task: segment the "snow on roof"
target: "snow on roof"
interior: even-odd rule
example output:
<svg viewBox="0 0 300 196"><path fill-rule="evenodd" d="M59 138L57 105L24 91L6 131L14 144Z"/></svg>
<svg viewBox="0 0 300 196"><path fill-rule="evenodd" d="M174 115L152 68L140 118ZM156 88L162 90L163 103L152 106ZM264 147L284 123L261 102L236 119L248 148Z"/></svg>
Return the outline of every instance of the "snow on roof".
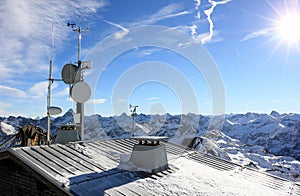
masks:
<svg viewBox="0 0 300 196"><path fill-rule="evenodd" d="M88 194L95 195L103 194L116 195L196 195L287 195L300 195L300 185L290 181L245 167L240 166L231 162L215 157L211 156L177 145L167 142L161 142L166 145L169 165L170 169L156 174L150 174L142 171L126 170L122 170L120 166L120 156L131 153L134 144L133 140L126 139L116 140L88 141L71 143L65 145L57 144L46 146L42 146L15 148L11 148L5 153L0 153L0 161L8 157L7 153L19 160L64 191L69 194L84 195Z"/></svg>

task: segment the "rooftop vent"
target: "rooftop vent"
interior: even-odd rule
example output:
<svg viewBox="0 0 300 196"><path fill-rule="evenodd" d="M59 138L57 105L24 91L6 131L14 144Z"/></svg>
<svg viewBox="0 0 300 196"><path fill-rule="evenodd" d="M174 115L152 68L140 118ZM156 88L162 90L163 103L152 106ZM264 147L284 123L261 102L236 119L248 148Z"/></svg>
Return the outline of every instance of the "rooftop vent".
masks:
<svg viewBox="0 0 300 196"><path fill-rule="evenodd" d="M61 127L58 129L56 138L55 143L65 144L69 142L79 141L79 138L78 133L76 129L76 125L74 124L68 124L64 125L57 125Z"/></svg>
<svg viewBox="0 0 300 196"><path fill-rule="evenodd" d="M137 137L132 137L132 139L137 140L139 144L135 144L129 161L133 163L135 165L153 173L155 173L163 171L167 169L168 169L168 162L166 153L166 149L165 145L160 143L162 140L166 140L167 138L168 137L148 136L135 136Z"/></svg>

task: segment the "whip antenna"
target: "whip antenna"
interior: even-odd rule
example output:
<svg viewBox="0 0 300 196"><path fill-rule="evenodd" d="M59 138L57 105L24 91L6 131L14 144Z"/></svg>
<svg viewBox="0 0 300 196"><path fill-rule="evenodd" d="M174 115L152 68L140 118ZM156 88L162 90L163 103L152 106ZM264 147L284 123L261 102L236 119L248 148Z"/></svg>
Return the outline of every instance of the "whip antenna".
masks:
<svg viewBox="0 0 300 196"><path fill-rule="evenodd" d="M51 141L50 135L51 129L51 115L54 115L59 114L62 112L61 108L52 106L52 107L50 106L51 102L50 98L51 96L51 86L54 80L58 80L52 78L52 66L53 62L54 46L54 25L52 25L52 29L51 44L51 54L49 66L49 73L48 82L49 80L48 86L47 103L47 144L50 145Z"/></svg>

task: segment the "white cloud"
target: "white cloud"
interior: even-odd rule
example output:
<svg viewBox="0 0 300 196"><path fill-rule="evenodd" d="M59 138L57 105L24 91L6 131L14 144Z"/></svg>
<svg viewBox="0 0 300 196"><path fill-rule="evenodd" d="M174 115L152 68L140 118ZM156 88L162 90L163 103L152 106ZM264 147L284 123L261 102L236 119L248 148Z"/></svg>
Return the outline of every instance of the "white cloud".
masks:
<svg viewBox="0 0 300 196"><path fill-rule="evenodd" d="M70 102L74 103L74 100L69 96L69 97L65 99L69 102Z"/></svg>
<svg viewBox="0 0 300 196"><path fill-rule="evenodd" d="M121 29L123 31L118 32L114 34L115 39L119 40L123 38L123 37L129 33L129 29L126 28L118 24L116 24L112 22L106 20L102 20L105 22L111 25Z"/></svg>
<svg viewBox="0 0 300 196"><path fill-rule="evenodd" d="M8 108L12 107L12 105L8 103L2 102L0 100L0 104L2 108Z"/></svg>
<svg viewBox="0 0 300 196"><path fill-rule="evenodd" d="M195 25L192 25L190 28L192 37L193 35L194 37L197 33L197 25L193 24Z"/></svg>
<svg viewBox="0 0 300 196"><path fill-rule="evenodd" d="M62 91L60 91L52 95L57 97L60 96L64 96L69 95L70 90L69 87L64 88Z"/></svg>
<svg viewBox="0 0 300 196"><path fill-rule="evenodd" d="M157 12L149 16L149 17L146 23L154 23L160 20L174 16L178 15L181 12L177 13L173 13L176 12L180 9L179 5L175 4L171 4L169 5L168 5L162 8Z"/></svg>
<svg viewBox="0 0 300 196"><path fill-rule="evenodd" d="M198 20L202 19L201 18L200 12L198 11L195 18Z"/></svg>
<svg viewBox="0 0 300 196"><path fill-rule="evenodd" d="M195 9L198 10L201 4L201 0L195 0Z"/></svg>
<svg viewBox="0 0 300 196"><path fill-rule="evenodd" d="M12 115L11 114L11 113L0 107L0 111L1 117L4 117Z"/></svg>
<svg viewBox="0 0 300 196"><path fill-rule="evenodd" d="M158 100L160 98L156 97L150 97L145 100L149 101Z"/></svg>
<svg viewBox="0 0 300 196"><path fill-rule="evenodd" d="M146 56L148 56L161 51L165 49L152 47L150 48L136 48L130 53L129 53L130 55L135 57L142 58Z"/></svg>
<svg viewBox="0 0 300 196"><path fill-rule="evenodd" d="M126 99L120 99L116 102L121 103L126 102L128 100Z"/></svg>
<svg viewBox="0 0 300 196"><path fill-rule="evenodd" d="M243 42L251 39L261 37L261 36L265 36L269 34L269 30L263 29L265 30L262 30L254 32L251 33L246 35L245 37L240 40L241 41Z"/></svg>
<svg viewBox="0 0 300 196"><path fill-rule="evenodd" d="M6 108L11 108L12 106L13 105L3 102L0 101L0 107L1 105L0 109L0 113L2 117L5 116L9 116L10 114L10 112L6 111Z"/></svg>
<svg viewBox="0 0 300 196"><path fill-rule="evenodd" d="M108 100L106 99L92 99L88 101L88 103L93 104L102 104L106 102Z"/></svg>
<svg viewBox="0 0 300 196"><path fill-rule="evenodd" d="M35 72L45 72L49 66L43 67L49 63L51 39L51 27L53 23L56 26L55 31L55 36L56 44L61 44L64 40L68 39L68 35L72 33L69 29L65 27L65 24L71 20L76 20L77 16L83 18L96 11L107 4L105 1L88 0L82 1L78 0L74 1L68 0L70 1L36 1L32 0L20 1L2 0L0 6L0 19L1 23L0 28L0 41L1 45L0 50L1 80L3 80L18 76L24 76L24 74Z"/></svg>
<svg viewBox="0 0 300 196"><path fill-rule="evenodd" d="M48 91L48 86L49 82L47 81L43 82L40 82L33 85L29 90L31 98L41 98L45 96L46 96L46 95ZM57 87L58 85L55 83L53 83L51 87L53 89Z"/></svg>
<svg viewBox="0 0 300 196"><path fill-rule="evenodd" d="M0 92L1 96L15 97L22 98L26 98L27 96L25 92L21 90L14 88L6 86L0 85Z"/></svg>
<svg viewBox="0 0 300 196"><path fill-rule="evenodd" d="M177 4L175 4L173 3L162 8L153 14L141 20L127 24L126 26L131 27L143 25L149 25L154 24L159 21L170 18L172 18L189 14L193 13L190 11L180 11L181 7ZM125 26L126 25L122 25L111 22L112 21L102 20L105 22L122 30L122 31L115 33L114 36L117 40L122 38L129 33L129 29L123 26Z"/></svg>
<svg viewBox="0 0 300 196"><path fill-rule="evenodd" d="M153 15L151 19L151 17L147 20L143 22L146 24L152 24L161 20L165 20L164 19L176 17L184 15L191 14L191 12L187 11L184 11L175 13L167 14L159 15L157 14Z"/></svg>
<svg viewBox="0 0 300 196"><path fill-rule="evenodd" d="M194 40L195 41L184 43L182 43L178 44L178 47L186 47L192 45L190 44L201 43L203 39L209 36L209 35L208 31L207 33L196 34L193 36ZM213 39L210 40L209 43L214 43L218 42L223 41L223 38L218 36L218 32L216 31L215 30Z"/></svg>
<svg viewBox="0 0 300 196"><path fill-rule="evenodd" d="M214 34L214 24L212 19L211 18L212 13L213 13L216 6L218 5L225 4L231 1L232 0L228 0L218 1L208 0L208 1L211 5L210 9L204 10L205 15L207 16L207 20L209 23L209 32L208 36L205 37L201 40L203 44L204 44L210 41L212 38Z"/></svg>
<svg viewBox="0 0 300 196"><path fill-rule="evenodd" d="M181 7L177 4L175 4L173 3L162 8L155 13L140 21L133 23L132 23L128 26L132 26L147 25L154 24L159 21L170 18L172 18L189 14L193 13L190 11L180 11Z"/></svg>

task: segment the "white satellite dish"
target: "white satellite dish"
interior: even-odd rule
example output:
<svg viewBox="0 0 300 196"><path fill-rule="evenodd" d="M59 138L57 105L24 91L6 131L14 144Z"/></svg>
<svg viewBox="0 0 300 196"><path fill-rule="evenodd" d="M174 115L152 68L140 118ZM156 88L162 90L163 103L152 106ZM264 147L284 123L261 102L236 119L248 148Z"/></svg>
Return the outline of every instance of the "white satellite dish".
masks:
<svg viewBox="0 0 300 196"><path fill-rule="evenodd" d="M76 76L78 69L78 67L76 65L69 63L70 64L65 64L63 68L61 73L62 77L62 81L63 79L64 83L69 84L73 84L78 81L79 81L79 76L77 80Z"/></svg>
<svg viewBox="0 0 300 196"><path fill-rule="evenodd" d="M86 82L78 82L74 84L71 89L71 96L73 100L77 102L82 103L86 101L90 98L91 94L91 90L89 86Z"/></svg>
<svg viewBox="0 0 300 196"><path fill-rule="evenodd" d="M56 115L62 113L62 109L58 107L52 106L50 106L48 110L49 114L52 115Z"/></svg>

